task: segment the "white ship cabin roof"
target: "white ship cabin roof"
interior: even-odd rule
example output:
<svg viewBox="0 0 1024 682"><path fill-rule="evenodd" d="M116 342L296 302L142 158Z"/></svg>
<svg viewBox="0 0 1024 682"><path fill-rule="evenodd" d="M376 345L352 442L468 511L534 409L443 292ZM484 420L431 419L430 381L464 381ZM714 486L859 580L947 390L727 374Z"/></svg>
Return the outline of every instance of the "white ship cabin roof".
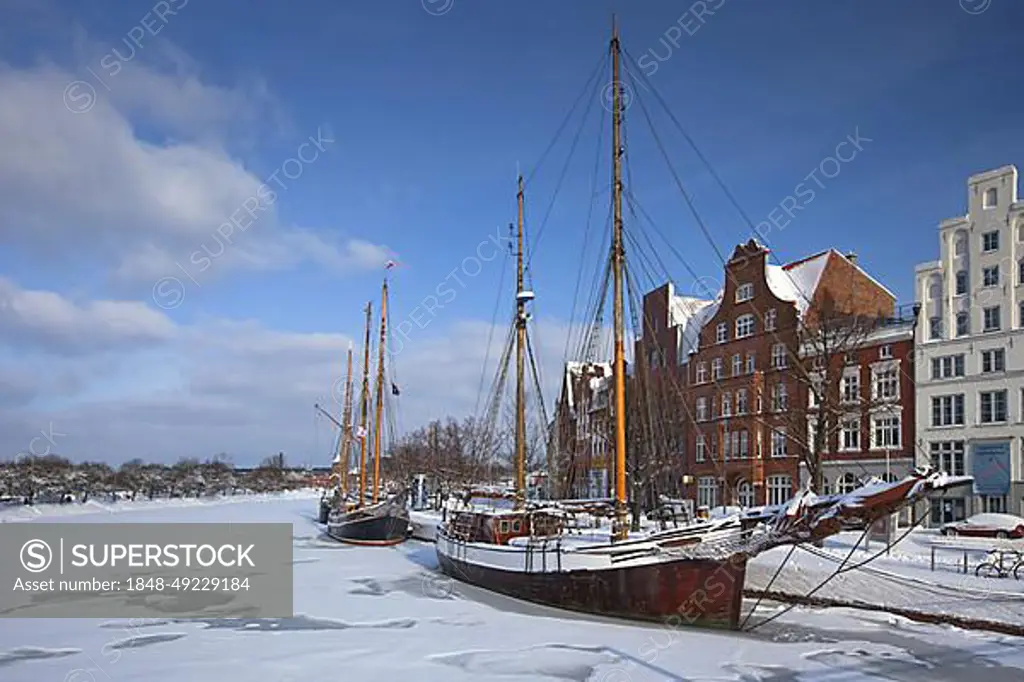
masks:
<svg viewBox="0 0 1024 682"><path fill-rule="evenodd" d="M673 294L673 285L669 282L669 315L668 326L680 328L679 348L677 356L683 364L687 362L690 354L696 352L698 346L700 330L717 312L721 302L723 294L720 290L713 300Z"/></svg>

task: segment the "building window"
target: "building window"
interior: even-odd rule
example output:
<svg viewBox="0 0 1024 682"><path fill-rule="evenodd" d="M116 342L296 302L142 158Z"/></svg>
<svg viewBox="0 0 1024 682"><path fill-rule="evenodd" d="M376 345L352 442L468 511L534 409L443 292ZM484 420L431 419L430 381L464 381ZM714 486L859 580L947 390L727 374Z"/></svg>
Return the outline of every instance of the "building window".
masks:
<svg viewBox="0 0 1024 682"><path fill-rule="evenodd" d="M739 389L736 394L736 415L743 415L747 414L748 406L748 396L747 389Z"/></svg>
<svg viewBox="0 0 1024 682"><path fill-rule="evenodd" d="M812 418L808 420L807 447L809 453L817 453L824 449L818 447L817 438L818 434L818 430L816 418Z"/></svg>
<svg viewBox="0 0 1024 682"><path fill-rule="evenodd" d="M754 295L753 283L740 284L736 291L735 298L736 303L740 303L751 300Z"/></svg>
<svg viewBox="0 0 1024 682"><path fill-rule="evenodd" d="M942 317L932 317L929 321L929 338L933 340L942 338Z"/></svg>
<svg viewBox="0 0 1024 682"><path fill-rule="evenodd" d="M885 344L879 348L879 359L891 359L893 356L892 352L892 348L890 344Z"/></svg>
<svg viewBox="0 0 1024 682"><path fill-rule="evenodd" d="M772 475L767 478L767 504L772 505L782 505L787 503L792 495L792 478L788 475Z"/></svg>
<svg viewBox="0 0 1024 682"><path fill-rule="evenodd" d="M730 417L732 413L731 409L732 405L731 394L729 393L723 393L721 396L721 417Z"/></svg>
<svg viewBox="0 0 1024 682"><path fill-rule="evenodd" d="M983 513L1007 513L1007 503L1006 496L995 496L986 495L981 496Z"/></svg>
<svg viewBox="0 0 1024 682"><path fill-rule="evenodd" d="M1018 264L1018 285L1024 285L1024 259L1021 259Z"/></svg>
<svg viewBox="0 0 1024 682"><path fill-rule="evenodd" d="M860 450L860 436L861 428L860 417L855 418L844 419L841 424L841 435L840 450Z"/></svg>
<svg viewBox="0 0 1024 682"><path fill-rule="evenodd" d="M967 236L962 232L958 232L954 241L954 255L960 256L965 255L967 243Z"/></svg>
<svg viewBox="0 0 1024 682"><path fill-rule="evenodd" d="M965 357L962 353L957 355L943 356L932 359L932 364L931 371L933 380L938 379L945 379L957 377L963 377L965 374Z"/></svg>
<svg viewBox="0 0 1024 682"><path fill-rule="evenodd" d="M736 487L736 491L737 501L740 507L746 508L753 507L755 503L754 489L751 483L745 480L741 480Z"/></svg>
<svg viewBox="0 0 1024 682"><path fill-rule="evenodd" d="M707 421L708 417L707 408L707 397L698 397L696 401L696 417L697 421Z"/></svg>
<svg viewBox="0 0 1024 682"><path fill-rule="evenodd" d="M736 377L741 375L743 367L742 358L741 354L734 354L732 357L732 376Z"/></svg>
<svg viewBox="0 0 1024 682"><path fill-rule="evenodd" d="M772 410L776 412L781 412L788 409L788 397L786 385L780 382L773 387L772 400Z"/></svg>
<svg viewBox="0 0 1024 682"><path fill-rule="evenodd" d="M787 359L786 348L784 344L779 343L772 346L772 367L778 369L787 368Z"/></svg>
<svg viewBox="0 0 1024 682"><path fill-rule="evenodd" d="M852 493L860 487L860 484L856 476L852 472L848 472L836 479L836 493L840 495L844 495Z"/></svg>
<svg viewBox="0 0 1024 682"><path fill-rule="evenodd" d="M841 391L842 401L848 403L854 403L859 401L860 397L860 376L859 370L855 372L844 374L841 381Z"/></svg>
<svg viewBox="0 0 1024 682"><path fill-rule="evenodd" d="M696 373L696 384L702 384L707 382L707 363L702 361L697 364Z"/></svg>
<svg viewBox="0 0 1024 682"><path fill-rule="evenodd" d="M875 399L885 400L896 399L899 397L899 376L897 368L890 366L873 372L873 394Z"/></svg>
<svg viewBox="0 0 1024 682"><path fill-rule="evenodd" d="M784 429L774 428L773 427L771 437L771 453L772 457L783 457L787 455L787 437Z"/></svg>
<svg viewBox="0 0 1024 682"><path fill-rule="evenodd" d="M746 374L753 374L756 368L755 357L755 353L748 353L746 357Z"/></svg>
<svg viewBox="0 0 1024 682"><path fill-rule="evenodd" d="M808 385L808 399L810 408L815 408L820 407L822 400L821 400L824 387L824 377L819 373L811 376Z"/></svg>
<svg viewBox="0 0 1024 682"><path fill-rule="evenodd" d="M997 188L990 188L985 190L983 201L983 208L992 208L997 206L998 196Z"/></svg>
<svg viewBox="0 0 1024 682"><path fill-rule="evenodd" d="M983 234L982 237L982 250L985 252L991 252L999 249L999 231L991 231Z"/></svg>
<svg viewBox="0 0 1024 682"><path fill-rule="evenodd" d="M999 282L999 265L983 268L983 285L987 287L998 286Z"/></svg>
<svg viewBox="0 0 1024 682"><path fill-rule="evenodd" d="M948 395L932 397L932 427L938 427L947 426L964 425L964 394L953 394Z"/></svg>
<svg viewBox="0 0 1024 682"><path fill-rule="evenodd" d="M702 506L711 508L717 506L718 502L718 482L716 477L698 477L698 506Z"/></svg>
<svg viewBox="0 0 1024 682"><path fill-rule="evenodd" d="M934 468L951 475L958 476L965 474L965 446L964 441L938 441L930 443L930 449L931 463Z"/></svg>
<svg viewBox="0 0 1024 682"><path fill-rule="evenodd" d="M765 331L775 331L777 326L777 313L774 308L767 311L764 316ZM1024 273L1024 261L1022 261L1022 273Z"/></svg>
<svg viewBox="0 0 1024 682"><path fill-rule="evenodd" d="M1003 423L1007 421L1008 415L1007 390L1003 389L1002 390L988 391L980 393L980 423L984 424Z"/></svg>
<svg viewBox="0 0 1024 682"><path fill-rule="evenodd" d="M717 325L716 336L716 341L719 345L728 341L728 324L723 322Z"/></svg>
<svg viewBox="0 0 1024 682"><path fill-rule="evenodd" d="M706 437L698 434L696 442L695 457L697 462L704 462L706 457Z"/></svg>
<svg viewBox="0 0 1024 682"><path fill-rule="evenodd" d="M991 307L983 308L983 329L985 332L998 331L1001 329L1001 319L1000 312L1001 310L999 306L995 306Z"/></svg>
<svg viewBox="0 0 1024 682"><path fill-rule="evenodd" d="M970 318L968 312L959 312L956 316L956 333L957 337L961 337L969 335L970 331Z"/></svg>
<svg viewBox="0 0 1024 682"><path fill-rule="evenodd" d="M745 458L749 457L749 432L746 430L742 430L738 432L739 439L738 448L736 450L737 456L741 458Z"/></svg>
<svg viewBox="0 0 1024 682"><path fill-rule="evenodd" d="M1024 329L1024 301L1021 301L1019 308L1019 327Z"/></svg>
<svg viewBox="0 0 1024 682"><path fill-rule="evenodd" d="M750 314L746 314L737 318L735 322L736 331L735 334L737 339L751 337L754 332L754 315Z"/></svg>
<svg viewBox="0 0 1024 682"><path fill-rule="evenodd" d="M900 416L898 414L889 416L873 416L872 441L871 445L873 449L893 449L901 447L901 440L900 436L901 432Z"/></svg>
<svg viewBox="0 0 1024 682"><path fill-rule="evenodd" d="M964 270L956 272L955 281L955 295L963 295L967 293L968 285L968 273Z"/></svg>
<svg viewBox="0 0 1024 682"><path fill-rule="evenodd" d="M1005 371L1005 349L991 349L982 351L982 372L986 373L1001 372Z"/></svg>
<svg viewBox="0 0 1024 682"><path fill-rule="evenodd" d="M723 362L721 358L714 358L712 361L712 380L719 380L723 378Z"/></svg>

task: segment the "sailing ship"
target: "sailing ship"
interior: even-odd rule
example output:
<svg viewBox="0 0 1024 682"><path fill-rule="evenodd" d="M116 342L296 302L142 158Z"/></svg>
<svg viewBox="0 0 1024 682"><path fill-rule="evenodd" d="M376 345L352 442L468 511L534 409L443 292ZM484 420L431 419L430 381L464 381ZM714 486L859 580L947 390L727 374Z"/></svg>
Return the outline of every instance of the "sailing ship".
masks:
<svg viewBox="0 0 1024 682"><path fill-rule="evenodd" d="M376 403L374 424L372 481L369 506L367 503L367 428L369 400L370 333L372 314L372 303L367 303L364 349L364 369L360 405L360 422L358 437L360 443L359 490L354 502L331 511L327 520L327 532L330 537L347 544L368 545L393 545L405 541L411 532L406 490L401 490L381 501L381 466L386 347L387 343L387 325L388 281L385 277L382 287L381 318L375 396ZM393 386L392 392L397 394L397 388Z"/></svg>
<svg viewBox="0 0 1024 682"><path fill-rule="evenodd" d="M954 477L923 469L896 483L872 482L847 495L819 497L803 491L788 504L714 522L630 538L626 501L626 422L624 332L624 250L622 220L621 128L623 111L619 35L614 23L611 42L612 184L612 246L614 363L612 367L613 387L614 519L610 536L569 534L566 527L567 504L528 504L526 498L524 351L527 347L527 304L535 295L523 287L523 179L518 179L518 238L515 337L516 350L515 505L512 509L472 509L455 511L437 528L435 549L441 571L453 578L516 598L548 606L607 616L739 629L746 565L750 558L773 547L820 540L846 529L860 529L937 491L969 485L972 477Z"/></svg>
<svg viewBox="0 0 1024 682"><path fill-rule="evenodd" d="M327 524L332 509L339 508L347 510L351 508L349 496L350 457L353 438L351 418L352 412L352 356L353 350L351 342L347 352L347 362L346 383L343 406L343 416L340 422L329 412L318 404L314 405L315 410L329 419L340 429L337 450L332 462L331 482L337 481L336 487L328 486L320 497L318 511L318 523Z"/></svg>

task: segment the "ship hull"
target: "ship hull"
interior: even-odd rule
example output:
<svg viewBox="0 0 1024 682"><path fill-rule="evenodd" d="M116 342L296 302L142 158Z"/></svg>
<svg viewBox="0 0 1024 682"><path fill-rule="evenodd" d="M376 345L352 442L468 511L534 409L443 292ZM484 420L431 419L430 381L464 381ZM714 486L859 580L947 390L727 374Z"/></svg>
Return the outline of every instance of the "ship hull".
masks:
<svg viewBox="0 0 1024 682"><path fill-rule="evenodd" d="M679 559L642 562L621 562L632 565L576 568L566 565L578 559L573 554L540 550L532 552L509 547L495 548L499 555L490 560L471 560L470 554L489 551L478 543L463 543L439 531L437 553L440 570L451 578L512 597L539 604L574 611L634 620L664 622L674 627L684 625L732 629L739 628L746 563L746 559L738 555L726 560L697 559Z"/></svg>
<svg viewBox="0 0 1024 682"><path fill-rule="evenodd" d="M410 522L408 511L396 505L389 505L379 509L372 508L352 511L329 521L327 525L327 532L330 537L347 544L373 546L385 546L398 544L409 538Z"/></svg>

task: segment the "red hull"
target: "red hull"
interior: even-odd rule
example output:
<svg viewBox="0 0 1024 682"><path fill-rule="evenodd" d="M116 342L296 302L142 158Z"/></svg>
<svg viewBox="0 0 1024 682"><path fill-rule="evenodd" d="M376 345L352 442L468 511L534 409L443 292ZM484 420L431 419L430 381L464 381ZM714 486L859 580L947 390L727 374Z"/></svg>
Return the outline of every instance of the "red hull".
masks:
<svg viewBox="0 0 1024 682"><path fill-rule="evenodd" d="M738 557L724 561L685 559L630 567L595 570L524 572L498 569L458 560L438 552L438 560L442 571L450 577L519 599L558 608L626 619L664 622L672 626L685 625L738 629L747 559Z"/></svg>

